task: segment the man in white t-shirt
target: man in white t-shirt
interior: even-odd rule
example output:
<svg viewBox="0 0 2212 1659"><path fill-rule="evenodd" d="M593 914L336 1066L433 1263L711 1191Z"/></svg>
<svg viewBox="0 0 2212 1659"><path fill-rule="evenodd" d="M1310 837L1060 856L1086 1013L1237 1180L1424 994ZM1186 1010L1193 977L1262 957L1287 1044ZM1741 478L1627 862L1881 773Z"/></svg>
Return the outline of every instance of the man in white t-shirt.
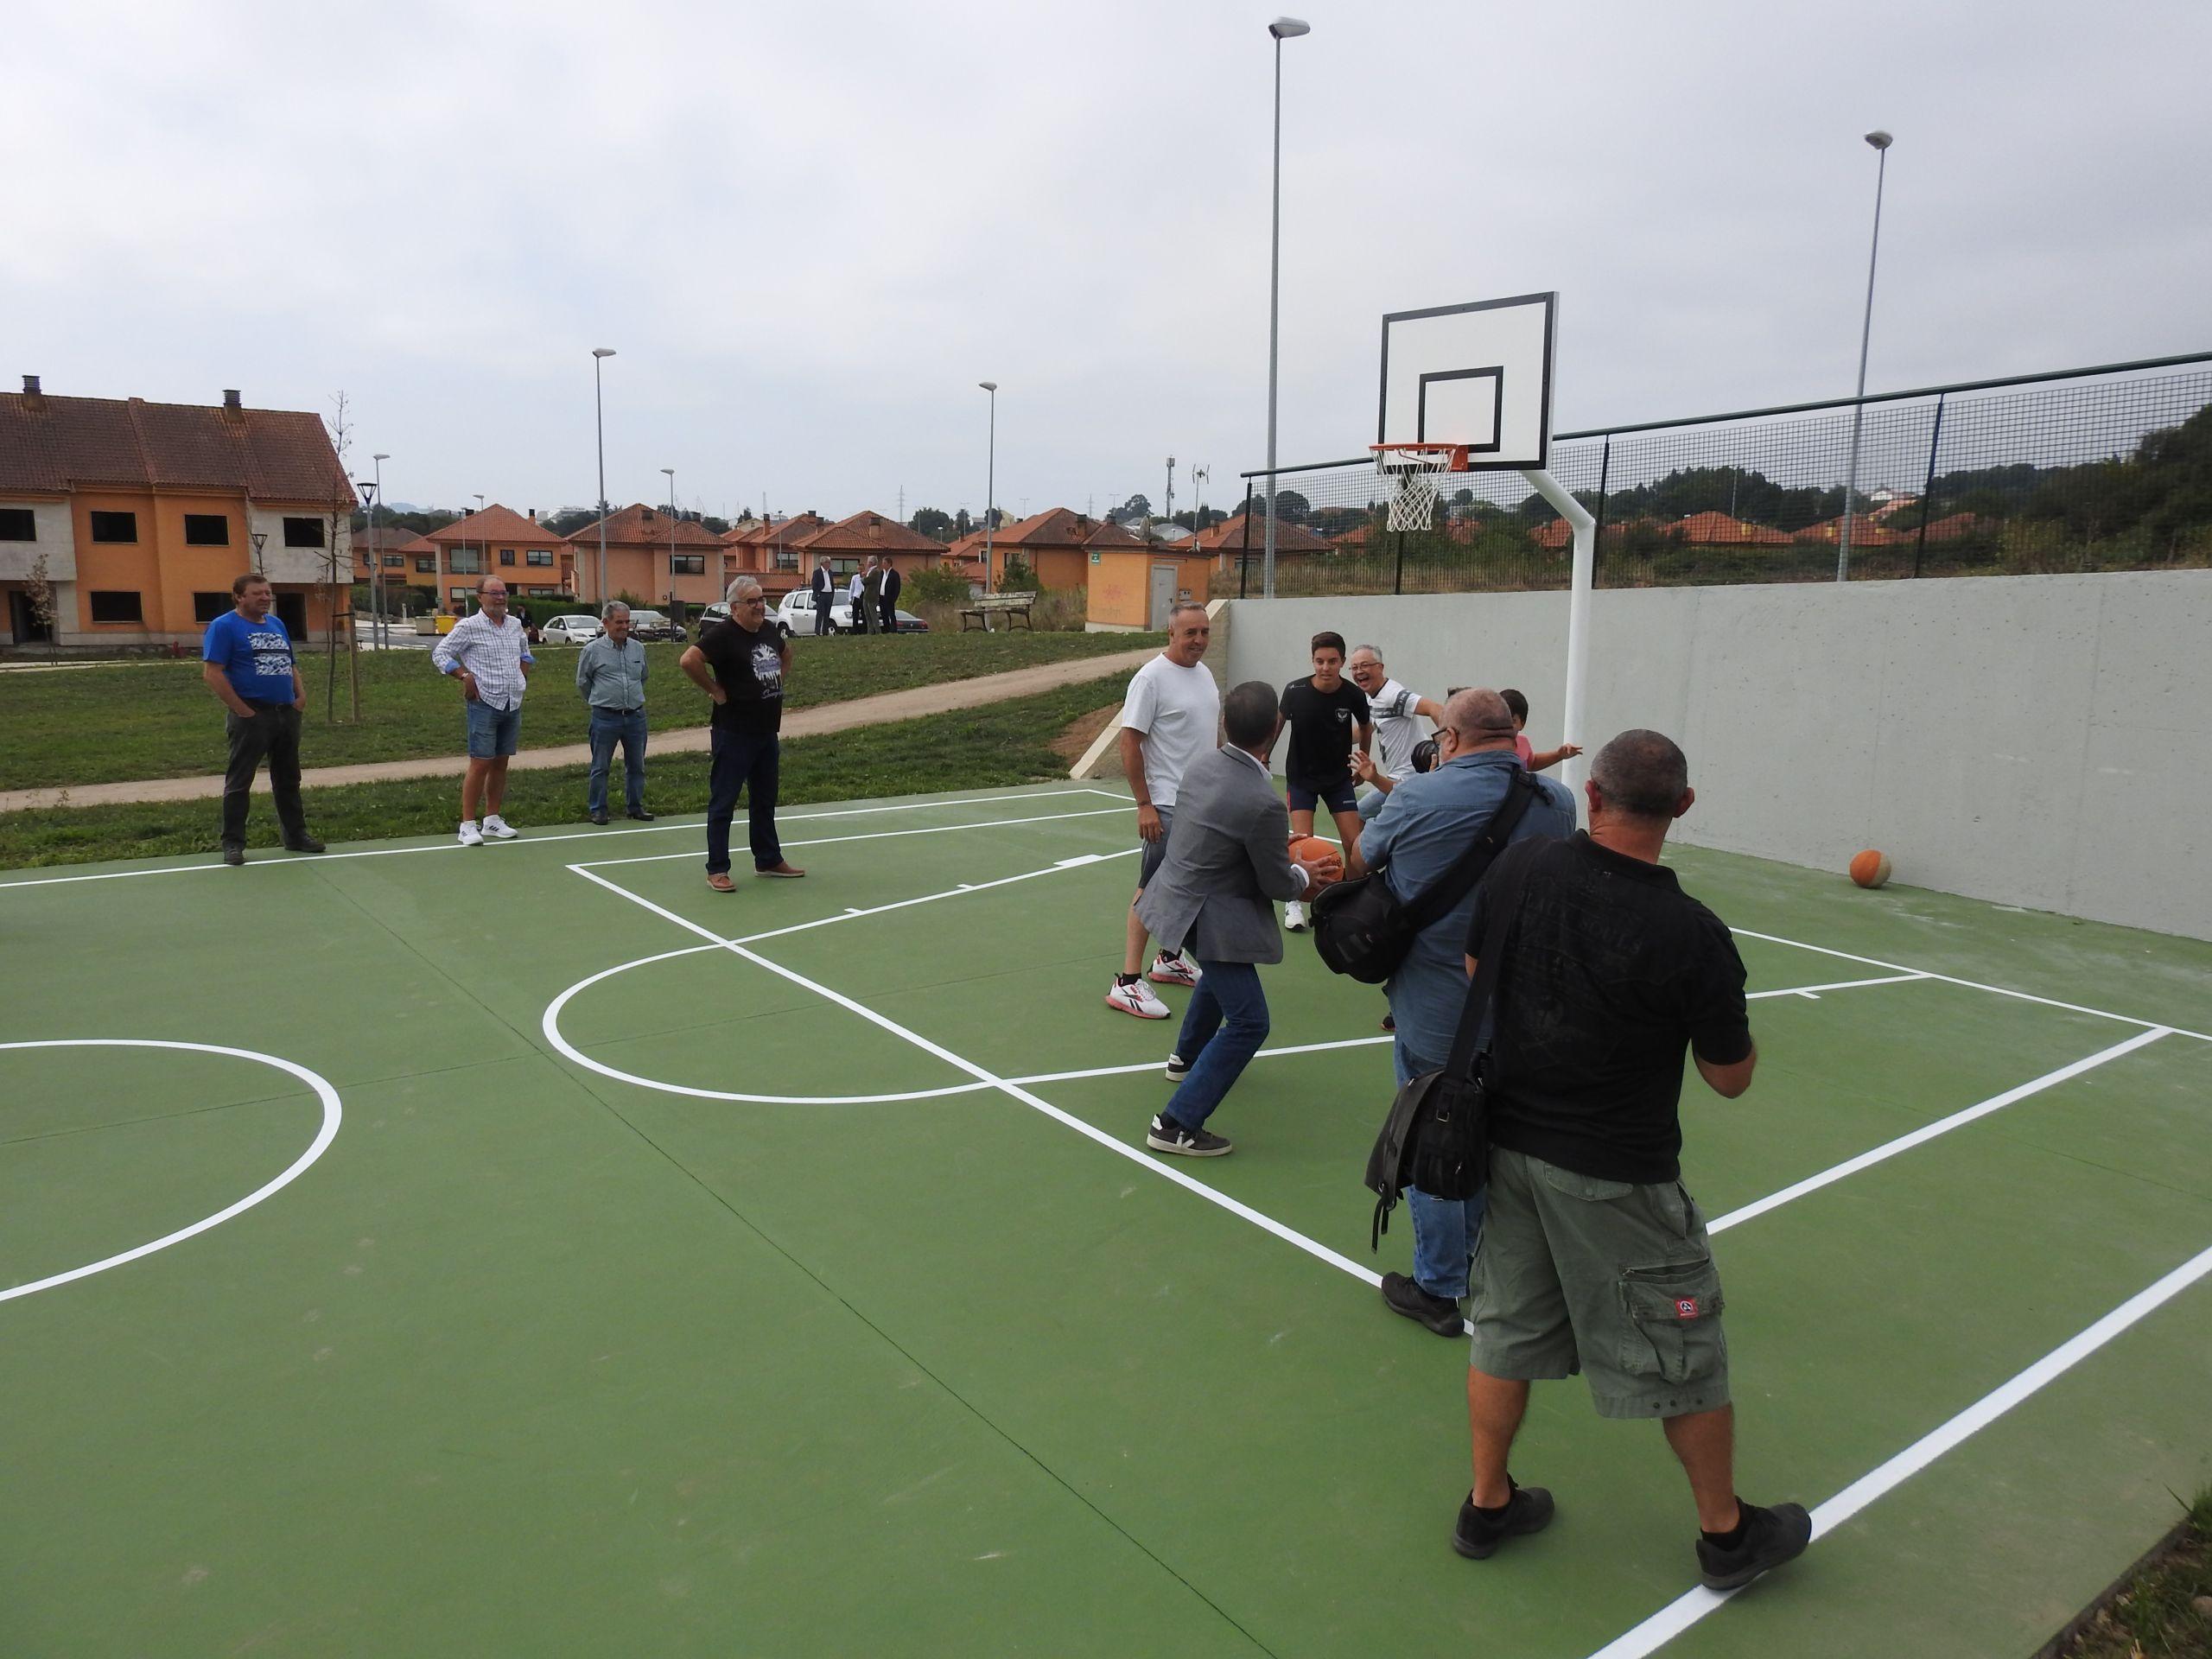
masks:
<svg viewBox="0 0 2212 1659"><path fill-rule="evenodd" d="M1373 727L1373 753L1356 753L1351 759L1355 777L1369 787L1359 798L1362 818L1371 821L1395 785L1414 773L1414 748L1427 734L1420 722L1424 719L1433 724L1443 719L1442 705L1414 692L1390 677L1376 646L1362 644L1353 648L1346 664L1348 676L1369 699Z"/></svg>
<svg viewBox="0 0 2212 1659"><path fill-rule="evenodd" d="M1179 785L1190 761L1218 747L1220 696L1212 676L1201 664L1210 641L1210 620L1204 606L1187 601L1175 606L1167 619L1168 646L1133 677L1122 711L1119 742L1123 767L1137 805L1137 827L1142 847L1136 893L1127 915L1124 962L1105 998L1108 1007L1143 1019L1167 1019L1170 1010L1146 985L1142 970L1148 933L1135 906L1164 857ZM1151 965L1149 978L1159 984L1197 985L1198 966L1165 943Z"/></svg>

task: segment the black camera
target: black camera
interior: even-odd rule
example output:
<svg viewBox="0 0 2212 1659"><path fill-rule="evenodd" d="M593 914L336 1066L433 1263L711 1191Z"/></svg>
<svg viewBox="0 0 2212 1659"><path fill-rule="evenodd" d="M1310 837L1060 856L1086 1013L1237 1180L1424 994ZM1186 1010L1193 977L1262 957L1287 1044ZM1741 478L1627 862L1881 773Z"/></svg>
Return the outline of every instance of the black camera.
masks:
<svg viewBox="0 0 2212 1659"><path fill-rule="evenodd" d="M1438 763L1439 744L1435 738L1420 740L1414 747L1411 754L1412 770L1418 774L1433 771Z"/></svg>

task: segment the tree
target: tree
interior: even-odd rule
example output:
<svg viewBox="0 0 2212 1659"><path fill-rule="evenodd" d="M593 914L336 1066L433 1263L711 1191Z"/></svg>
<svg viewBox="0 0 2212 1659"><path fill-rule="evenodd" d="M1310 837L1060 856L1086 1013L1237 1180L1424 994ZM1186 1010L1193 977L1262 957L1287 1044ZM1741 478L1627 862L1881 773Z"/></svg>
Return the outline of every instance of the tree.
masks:
<svg viewBox="0 0 2212 1659"><path fill-rule="evenodd" d="M57 605L47 555L41 552L29 567L24 584L26 599L35 626L45 635L50 655L58 654Z"/></svg>
<svg viewBox="0 0 2212 1659"><path fill-rule="evenodd" d="M909 527L918 533L940 540L948 540L951 538L948 532L956 532L956 520L952 516L933 507L922 507L918 510L909 522Z"/></svg>
<svg viewBox="0 0 2212 1659"><path fill-rule="evenodd" d="M1003 592L1035 592L1037 586L1036 575L1033 569L1020 550L1013 550L1005 554L996 585L998 590Z"/></svg>
<svg viewBox="0 0 2212 1659"><path fill-rule="evenodd" d="M1108 518L1115 522L1121 523L1152 517L1153 510L1147 496L1141 492L1132 495L1118 508L1109 512Z"/></svg>
<svg viewBox="0 0 2212 1659"><path fill-rule="evenodd" d="M697 520L704 530L718 537L727 534L731 527L728 521L718 516L709 515L699 515Z"/></svg>
<svg viewBox="0 0 2212 1659"><path fill-rule="evenodd" d="M556 537L565 537L571 536L585 526L596 521L599 516L595 508L574 508L555 514L543 522L549 532Z"/></svg>
<svg viewBox="0 0 2212 1659"><path fill-rule="evenodd" d="M963 507L957 511L954 518L955 537L963 537L970 533L975 527L974 521L967 510Z"/></svg>
<svg viewBox="0 0 2212 1659"><path fill-rule="evenodd" d="M1299 492L1278 488L1274 499L1274 509L1277 518L1281 522L1301 523L1310 515L1312 509L1308 499Z"/></svg>

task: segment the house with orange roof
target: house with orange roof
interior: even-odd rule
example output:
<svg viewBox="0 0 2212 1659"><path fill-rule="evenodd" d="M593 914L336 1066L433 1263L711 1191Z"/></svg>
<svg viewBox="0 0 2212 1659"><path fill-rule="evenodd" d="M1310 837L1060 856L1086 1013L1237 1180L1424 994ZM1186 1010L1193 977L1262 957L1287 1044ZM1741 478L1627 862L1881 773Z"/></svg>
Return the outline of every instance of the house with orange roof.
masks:
<svg viewBox="0 0 2212 1659"><path fill-rule="evenodd" d="M495 502L423 536L400 550L404 563L413 568L403 572L419 584L432 586L447 608L466 612L483 576L499 576L512 594L553 596L575 595L575 557L570 543L538 522L534 507L526 517ZM426 551L432 562L426 569L423 563Z"/></svg>
<svg viewBox="0 0 2212 1659"><path fill-rule="evenodd" d="M597 607L608 599L627 595L649 608L670 609L678 605L696 608L723 598L724 541L690 518L671 518L665 510L636 502L572 531L560 556L573 562L575 594ZM602 527L605 539L607 575L605 594L599 591L598 570Z"/></svg>
<svg viewBox="0 0 2212 1659"><path fill-rule="evenodd" d="M723 584L741 573L758 577L772 601L799 584L800 569L796 544L830 524L817 512L810 511L781 519L757 520L735 527L721 536Z"/></svg>
<svg viewBox="0 0 2212 1659"><path fill-rule="evenodd" d="M226 391L219 406L48 395L36 375L25 375L22 392L0 395L0 643L47 640L67 648L197 644L207 622L231 607L230 582L250 568L264 571L276 588L276 610L296 640L326 639L355 569L350 526L356 497L318 414L247 408L238 391ZM41 622L35 595L41 582L54 607L51 628Z"/></svg>
<svg viewBox="0 0 2212 1659"><path fill-rule="evenodd" d="M1707 511L1683 516L1673 528L1681 531L1682 544L1688 546L1788 546L1793 538L1777 529L1738 519L1717 511Z"/></svg>
<svg viewBox="0 0 2212 1659"><path fill-rule="evenodd" d="M795 543L798 563L793 574L794 586L808 582L817 563L827 563L834 577L846 582L872 557L900 571L903 577L918 569L936 566L948 552L947 545L875 512L862 512L807 534Z"/></svg>
<svg viewBox="0 0 2212 1659"><path fill-rule="evenodd" d="M1248 558L1256 577L1264 550L1265 512L1239 513L1211 526L1192 538L1196 549L1210 556L1216 582L1234 581L1240 561ZM1337 544L1297 524L1278 518L1276 524L1277 557L1323 556L1335 552Z"/></svg>

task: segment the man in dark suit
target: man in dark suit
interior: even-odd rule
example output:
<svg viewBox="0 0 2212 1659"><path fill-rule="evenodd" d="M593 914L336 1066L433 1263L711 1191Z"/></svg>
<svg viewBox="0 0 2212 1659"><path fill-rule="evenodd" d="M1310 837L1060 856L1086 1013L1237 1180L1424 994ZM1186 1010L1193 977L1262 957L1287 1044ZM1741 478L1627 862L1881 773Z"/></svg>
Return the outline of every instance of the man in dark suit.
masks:
<svg viewBox="0 0 2212 1659"><path fill-rule="evenodd" d="M833 580L825 561L818 561L810 584L816 612L816 634L819 636L830 632L834 588Z"/></svg>
<svg viewBox="0 0 2212 1659"><path fill-rule="evenodd" d="M1267 1036L1270 1020L1256 967L1281 962L1283 951L1274 903L1306 898L1341 877L1342 864L1333 851L1311 862L1290 859L1288 817L1262 757L1274 734L1279 709L1275 690L1262 681L1234 687L1222 703L1226 746L1198 756L1185 770L1178 789L1174 828L1160 867L1147 884L1137 909L1141 919L1163 946L1180 947L1198 960L1201 971L1166 1074L1180 1086L1149 1127L1146 1143L1153 1150L1191 1156L1217 1156L1233 1150L1231 1142L1203 1127Z"/></svg>
<svg viewBox="0 0 2212 1659"><path fill-rule="evenodd" d="M881 632L881 591L882 572L874 558L869 557L861 576L861 590L851 626L853 630L873 635Z"/></svg>
<svg viewBox="0 0 2212 1659"><path fill-rule="evenodd" d="M896 602L903 585L900 574L894 564L887 557L882 568L880 612L882 631L887 633L896 632Z"/></svg>

